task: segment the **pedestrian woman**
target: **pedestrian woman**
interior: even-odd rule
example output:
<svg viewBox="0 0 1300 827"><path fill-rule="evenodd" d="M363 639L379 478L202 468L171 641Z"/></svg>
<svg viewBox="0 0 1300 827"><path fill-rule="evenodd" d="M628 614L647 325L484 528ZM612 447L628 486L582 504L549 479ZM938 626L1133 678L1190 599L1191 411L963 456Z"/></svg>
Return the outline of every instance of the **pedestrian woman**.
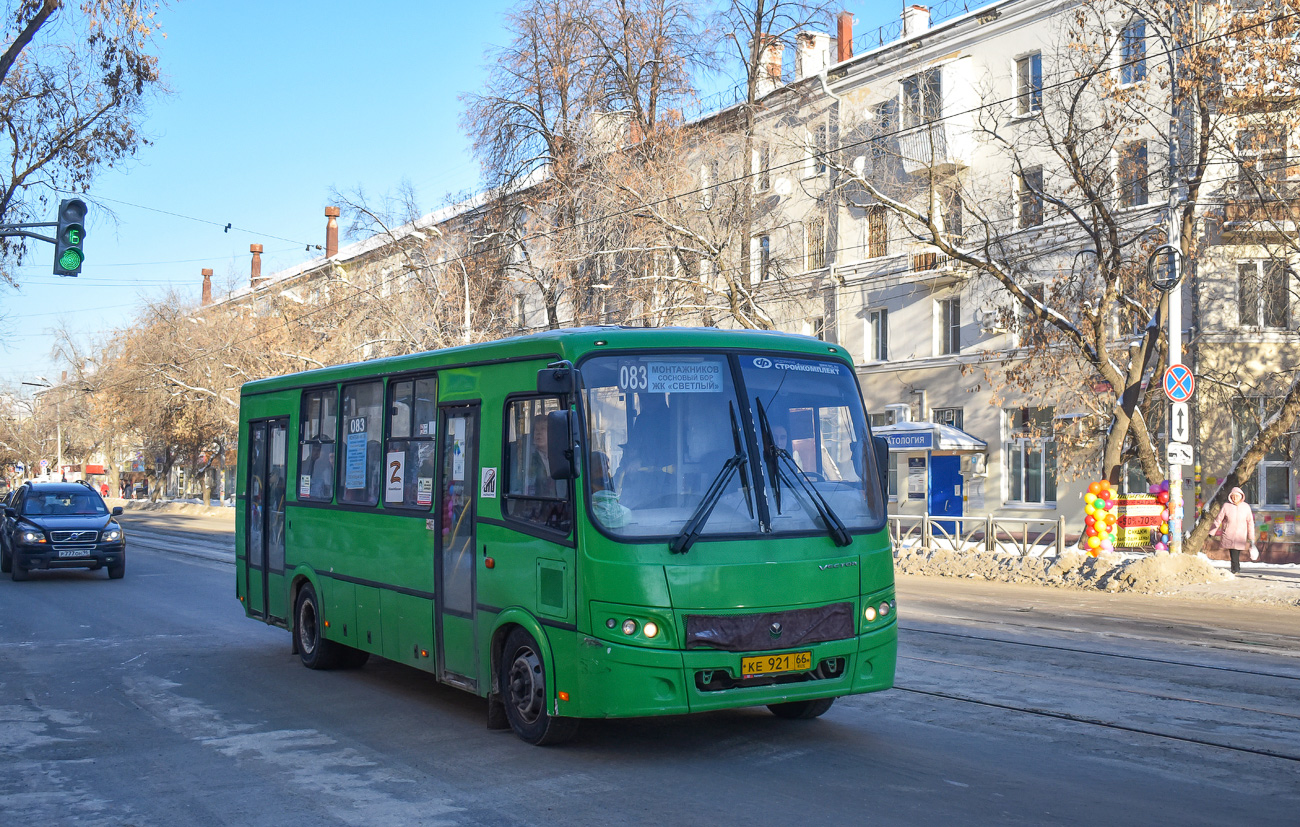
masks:
<svg viewBox="0 0 1300 827"><path fill-rule="evenodd" d="M1240 573L1240 556L1242 551L1253 547L1255 531L1252 509L1244 500L1244 495L1240 487L1234 487L1229 494L1228 502L1223 505L1215 519L1210 532L1211 536L1218 536L1220 547L1229 551L1231 562L1231 572Z"/></svg>

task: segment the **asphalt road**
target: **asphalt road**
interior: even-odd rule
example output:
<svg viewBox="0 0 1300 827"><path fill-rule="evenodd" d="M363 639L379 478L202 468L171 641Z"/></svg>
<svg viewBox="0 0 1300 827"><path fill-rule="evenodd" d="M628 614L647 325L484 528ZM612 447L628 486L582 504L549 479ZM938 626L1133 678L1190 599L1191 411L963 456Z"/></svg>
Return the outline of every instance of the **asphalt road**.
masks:
<svg viewBox="0 0 1300 827"><path fill-rule="evenodd" d="M233 568L226 562L144 548L132 549L125 580L108 582L103 572L37 573L25 584L0 578L0 825L243 825L856 824L1296 824L1300 817L1300 627L1295 610L1184 604L914 578L900 581L899 690L840 700L824 718L809 722L782 721L759 709L660 719L589 722L571 745L541 750L484 727L485 702L376 657L361 671L321 673L304 669L290 653L288 633L244 618L234 595ZM213 544L191 535L195 550Z"/></svg>

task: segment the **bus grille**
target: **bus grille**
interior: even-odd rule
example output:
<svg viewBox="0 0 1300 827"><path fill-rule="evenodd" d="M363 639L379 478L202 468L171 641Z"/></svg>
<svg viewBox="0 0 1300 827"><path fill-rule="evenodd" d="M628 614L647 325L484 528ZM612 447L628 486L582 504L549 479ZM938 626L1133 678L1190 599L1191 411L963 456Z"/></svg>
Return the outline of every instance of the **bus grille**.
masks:
<svg viewBox="0 0 1300 827"><path fill-rule="evenodd" d="M820 607L787 611L715 616L686 615L686 649L708 648L739 652L769 651L822 642L852 638L854 634L854 614L851 602L843 602Z"/></svg>

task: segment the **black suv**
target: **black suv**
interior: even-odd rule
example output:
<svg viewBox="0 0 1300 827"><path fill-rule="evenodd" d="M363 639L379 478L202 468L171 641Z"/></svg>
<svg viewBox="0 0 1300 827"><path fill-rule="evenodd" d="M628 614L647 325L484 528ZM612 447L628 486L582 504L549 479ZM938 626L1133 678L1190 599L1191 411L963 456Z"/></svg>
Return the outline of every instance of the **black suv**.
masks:
<svg viewBox="0 0 1300 827"><path fill-rule="evenodd" d="M14 581L26 580L31 569L88 568L96 570L106 566L110 580L121 578L125 572L125 542L123 529L113 518L123 513L120 506L110 511L98 493L86 486L74 483L26 483L12 493L0 524L0 572L11 572Z"/></svg>

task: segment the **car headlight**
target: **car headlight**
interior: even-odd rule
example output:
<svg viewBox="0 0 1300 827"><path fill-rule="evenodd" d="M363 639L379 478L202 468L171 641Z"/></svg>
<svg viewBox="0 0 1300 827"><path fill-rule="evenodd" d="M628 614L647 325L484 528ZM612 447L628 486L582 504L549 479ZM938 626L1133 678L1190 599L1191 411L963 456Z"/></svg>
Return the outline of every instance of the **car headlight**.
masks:
<svg viewBox="0 0 1300 827"><path fill-rule="evenodd" d="M41 543L45 543L46 539L43 533L35 530L23 530L21 533L22 542L32 544Z"/></svg>
<svg viewBox="0 0 1300 827"><path fill-rule="evenodd" d="M118 540L122 537L122 530L119 528L110 528L105 531L102 536L102 540L105 542L114 542Z"/></svg>

